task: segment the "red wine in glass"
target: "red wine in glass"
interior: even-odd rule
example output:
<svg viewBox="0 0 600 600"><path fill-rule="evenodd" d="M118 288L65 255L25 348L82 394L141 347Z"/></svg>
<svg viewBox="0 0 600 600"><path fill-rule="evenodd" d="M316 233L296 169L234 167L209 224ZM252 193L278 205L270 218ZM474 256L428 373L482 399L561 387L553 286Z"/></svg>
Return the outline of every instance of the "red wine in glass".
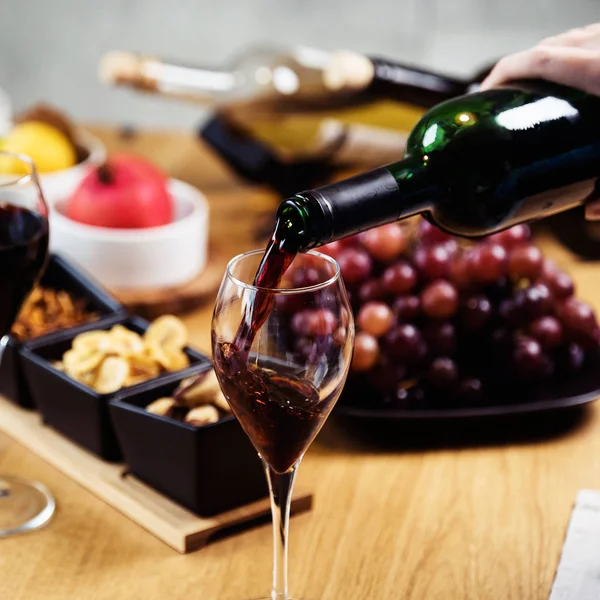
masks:
<svg viewBox="0 0 600 600"><path fill-rule="evenodd" d="M45 217L22 207L6 204L0 204L0 337L9 332L23 303L33 288L45 265L48 252L48 225Z"/></svg>
<svg viewBox="0 0 600 600"><path fill-rule="evenodd" d="M263 459L278 473L288 472L305 452L322 426L342 388L335 388L325 397L321 398L315 386L307 380L293 376L294 367L279 361L261 360L261 366L251 363L244 368L237 365L232 369L229 361L234 350L231 344L223 343L216 348L214 359L215 368L220 374L220 383L235 414Z"/></svg>
<svg viewBox="0 0 600 600"><path fill-rule="evenodd" d="M226 395L236 415L261 455L277 472L284 473L292 467L308 448L329 412L330 406L328 399L320 400L318 391L309 382L285 373L291 367L282 362L269 369L250 363L250 349L257 333L268 318L274 303L275 296L270 290L277 288L296 255L276 226L253 281L256 290L254 300L247 308L232 344L227 342L215 345L214 358L215 369L221 374L221 384L226 390Z"/></svg>

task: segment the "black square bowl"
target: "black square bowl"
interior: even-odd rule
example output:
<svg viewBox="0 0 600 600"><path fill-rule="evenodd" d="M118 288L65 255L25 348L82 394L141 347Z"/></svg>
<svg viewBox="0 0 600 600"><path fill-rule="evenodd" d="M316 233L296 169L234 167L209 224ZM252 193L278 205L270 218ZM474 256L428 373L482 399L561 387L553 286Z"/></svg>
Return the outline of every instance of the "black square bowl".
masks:
<svg viewBox="0 0 600 600"><path fill-rule="evenodd" d="M200 516L208 517L238 507L267 496L268 490L265 476L260 459L236 418L232 414L213 424L197 427L169 418L148 413L144 407L160 397L169 397L180 382L176 381L149 386L135 396L110 401L110 411L119 441L123 450L125 461L131 472L152 487Z"/></svg>
<svg viewBox="0 0 600 600"><path fill-rule="evenodd" d="M96 329L107 330L118 323L142 335L150 323L137 317L117 318L89 324L76 330L69 330L46 340L41 339L26 345L21 351L23 369L32 396L43 417L45 423L96 455L108 461L121 461L122 455L110 418L108 404L112 398L134 396L148 384L178 380L195 373L210 364L210 359L186 346L185 351L190 359L190 366L183 370L162 374L152 380L128 387L111 394L99 394L89 387L73 379L53 366L52 362L61 359L63 354L71 348L73 338L79 333Z"/></svg>
<svg viewBox="0 0 600 600"><path fill-rule="evenodd" d="M45 287L57 290L67 291L75 297L83 299L87 301L89 309L99 314L100 319L95 325L106 318L122 317L126 314L126 310L118 301L86 275L76 269L66 261L57 255L52 255L45 272L41 279L40 284ZM49 333L29 342L21 342L12 335L8 335L8 342L0 362L0 394L14 403L26 408L35 408L33 400L25 380L21 363L20 350L25 345L43 340L48 340L66 330ZM74 330L86 326L82 325L72 329Z"/></svg>

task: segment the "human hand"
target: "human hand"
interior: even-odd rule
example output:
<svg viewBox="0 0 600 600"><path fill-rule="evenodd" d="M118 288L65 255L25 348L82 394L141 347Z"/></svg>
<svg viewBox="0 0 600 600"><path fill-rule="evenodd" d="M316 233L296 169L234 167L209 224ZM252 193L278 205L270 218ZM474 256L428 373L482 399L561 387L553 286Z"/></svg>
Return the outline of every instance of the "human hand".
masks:
<svg viewBox="0 0 600 600"><path fill-rule="evenodd" d="M522 79L543 79L583 90L596 95L600 95L600 23L570 30L562 34L544 39L532 48L507 56L499 61L481 85L481 89L487 89L507 81Z"/></svg>
<svg viewBox="0 0 600 600"><path fill-rule="evenodd" d="M480 86L481 90L489 89L507 81L522 79L543 79L575 88L600 96L600 23L570 30L562 34L544 39L532 48L508 56L500 60ZM600 220L600 201L586 204L586 218L590 220Z"/></svg>

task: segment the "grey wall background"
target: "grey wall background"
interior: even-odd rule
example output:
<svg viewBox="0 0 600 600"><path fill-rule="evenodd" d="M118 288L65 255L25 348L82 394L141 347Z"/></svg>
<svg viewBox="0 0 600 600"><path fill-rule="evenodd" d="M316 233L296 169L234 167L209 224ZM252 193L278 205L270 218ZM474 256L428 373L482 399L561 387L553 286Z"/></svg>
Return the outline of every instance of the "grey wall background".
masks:
<svg viewBox="0 0 600 600"><path fill-rule="evenodd" d="M104 51L115 48L150 52L197 62L217 63L244 46L256 42L283 44L301 43L327 49L348 48L390 56L456 74L467 74L477 67L506 53L527 47L543 37L576 26L600 20L600 2L596 0L0 0L0 86L8 91L17 110L43 99L63 107L79 120L128 122L163 127L187 127L198 120L199 109L102 87L96 77L97 60Z"/></svg>

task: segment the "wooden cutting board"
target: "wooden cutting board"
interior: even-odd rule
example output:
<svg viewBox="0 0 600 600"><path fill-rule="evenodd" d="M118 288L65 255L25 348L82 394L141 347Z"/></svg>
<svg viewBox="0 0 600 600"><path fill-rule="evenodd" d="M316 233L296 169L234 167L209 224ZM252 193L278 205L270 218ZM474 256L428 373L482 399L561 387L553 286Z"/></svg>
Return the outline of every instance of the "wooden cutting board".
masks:
<svg viewBox="0 0 600 600"><path fill-rule="evenodd" d="M101 499L179 552L187 553L205 546L213 540L266 521L270 514L270 504L267 498L209 518L199 517L151 488L127 472L125 465L105 462L82 449L42 423L39 414L19 408L0 396L0 429L21 444L57 468ZM294 515L312 509L312 494L299 490L294 495L291 511ZM56 500L59 507L61 500L59 496Z"/></svg>

